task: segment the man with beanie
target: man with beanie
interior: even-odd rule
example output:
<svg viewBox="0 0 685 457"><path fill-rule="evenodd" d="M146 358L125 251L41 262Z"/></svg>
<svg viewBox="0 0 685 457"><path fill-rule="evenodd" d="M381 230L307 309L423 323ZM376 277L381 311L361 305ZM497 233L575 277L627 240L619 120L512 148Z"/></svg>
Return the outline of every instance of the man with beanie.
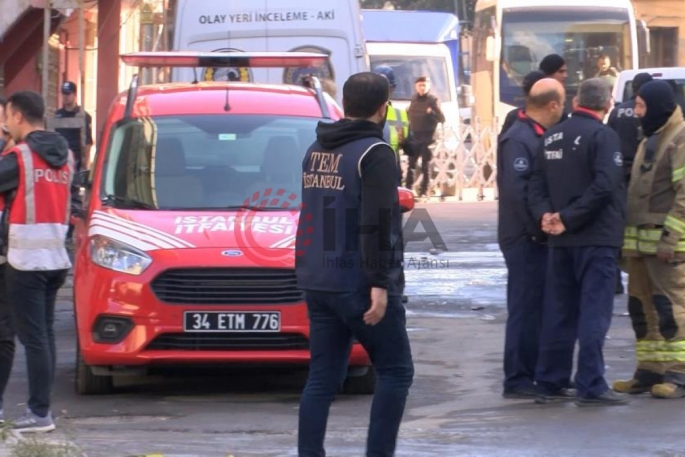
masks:
<svg viewBox="0 0 685 457"><path fill-rule="evenodd" d="M535 70L527 74L524 78L522 85L524 100L527 99L534 84L546 77L545 73L539 70ZM505 134L518 118L522 118L525 113L525 107L521 106L520 108L515 108L508 113L500 132L500 138Z"/></svg>
<svg viewBox="0 0 685 457"><path fill-rule="evenodd" d="M578 91L577 106L571 118L546 132L534 164L535 168L529 186L529 202L531 213L548 235L550 248L547 275L549 293L545 300L536 377L537 403L551 403L564 400L566 396L563 391L569 384L574 362L574 349L577 340L579 348L575 382L577 389L576 406L624 405L628 399L610 390L604 376L603 345L612 320L617 257L623 242L625 195L622 157L618 135L603 123L603 117L612 109L611 88L604 80L595 78L583 81Z"/></svg>
<svg viewBox="0 0 685 457"><path fill-rule="evenodd" d="M652 76L648 73L640 73L634 76L632 83L632 87L633 95L631 99L620 104L614 108L610 114L607 125L617 132L621 140L621 151L623 155L623 166L626 178L626 183L630 182L630 174L634 158L642 136L640 124L640 119L635 112L635 99L640 88L646 83L653 80ZM617 267L617 280L615 294L620 295L624 293L624 288L621 276L621 270Z"/></svg>
<svg viewBox="0 0 685 457"><path fill-rule="evenodd" d="M546 77L555 79L565 86L566 81L568 74L567 66L563 57L557 54L551 54L544 57L539 64L539 70L543 72ZM565 109L559 122L562 122L569 118L570 113Z"/></svg>
<svg viewBox="0 0 685 457"><path fill-rule="evenodd" d="M567 65L563 57L557 54L550 54L543 58L539 65L539 70L543 72L548 77L555 79L564 85L568 75Z"/></svg>
<svg viewBox="0 0 685 457"><path fill-rule="evenodd" d="M673 90L666 81L655 80L641 86L635 101L635 111L640 118L644 137L635 156L628 193L627 226L625 232L623 255L628 258L629 291L629 310L636 338L637 368L631 380L614 382L614 391L636 394L650 392L655 397L671 399L685 397L685 124L682 111L675 101Z"/></svg>

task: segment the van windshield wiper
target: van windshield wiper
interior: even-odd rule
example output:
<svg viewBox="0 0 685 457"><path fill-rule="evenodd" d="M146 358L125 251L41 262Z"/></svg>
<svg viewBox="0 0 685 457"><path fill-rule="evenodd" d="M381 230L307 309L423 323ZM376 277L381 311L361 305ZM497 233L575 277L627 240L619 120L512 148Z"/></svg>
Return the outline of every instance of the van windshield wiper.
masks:
<svg viewBox="0 0 685 457"><path fill-rule="evenodd" d="M128 208L145 209L156 210L157 208L152 204L135 199L110 194L103 198L102 201L105 204L114 205L121 208Z"/></svg>

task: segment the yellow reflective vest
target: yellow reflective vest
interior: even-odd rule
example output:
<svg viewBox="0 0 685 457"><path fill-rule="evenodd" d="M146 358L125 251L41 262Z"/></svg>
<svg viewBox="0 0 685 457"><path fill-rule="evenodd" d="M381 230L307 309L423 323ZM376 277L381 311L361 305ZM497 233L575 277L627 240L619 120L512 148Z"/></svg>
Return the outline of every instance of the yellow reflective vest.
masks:
<svg viewBox="0 0 685 457"><path fill-rule="evenodd" d="M402 135L402 140L407 139L409 134L409 123L407 111L395 108L389 105L386 118L386 123L389 128L389 136L388 140L390 145L399 157L399 152L401 143L400 136L400 131Z"/></svg>
<svg viewBox="0 0 685 457"><path fill-rule="evenodd" d="M654 255L659 251L673 252L678 259L685 260L685 123L681 109L677 108L665 125L652 136L643 140L638 148L632 168L627 201L627 225L624 238L623 254L627 257Z"/></svg>

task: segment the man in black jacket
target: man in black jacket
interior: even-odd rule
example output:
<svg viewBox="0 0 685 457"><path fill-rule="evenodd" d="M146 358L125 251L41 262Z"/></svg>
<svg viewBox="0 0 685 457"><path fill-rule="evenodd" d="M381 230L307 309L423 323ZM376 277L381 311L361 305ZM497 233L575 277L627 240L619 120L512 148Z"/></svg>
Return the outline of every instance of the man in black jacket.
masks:
<svg viewBox="0 0 685 457"><path fill-rule="evenodd" d="M296 270L299 287L305 291L310 321L310 374L300 403L298 443L300 457L324 457L324 439L330 406L346 375L350 347L355 336L369 354L378 376L371 414L366 456L394 456L397 436L414 370L406 324L405 310L401 300L402 289L403 247L400 241L401 215L397 192L399 181L395 151L382 139L390 85L384 76L372 73L359 73L350 77L343 87L343 105L346 118L333 124L320 123L317 128L317 139L308 150L303 161L302 208L296 240Z"/></svg>
<svg viewBox="0 0 685 457"><path fill-rule="evenodd" d="M541 138L546 129L558 123L564 107L565 91L562 85L554 79L546 78L536 83L529 92L525 113L521 112L511 129L500 138L497 151L498 169L497 182L500 194L499 204L498 237L508 270L507 293L508 317L506 331L504 361L505 382L503 396L507 398L535 398L534 377L537 358L543 306L544 282L547 261L547 251L544 234L528 208L527 190L536 152L542 145Z"/></svg>
<svg viewBox="0 0 685 457"><path fill-rule="evenodd" d="M524 98L527 99L531 89L535 83L546 77L545 73L536 69L526 75L523 80L522 87ZM505 118L502 128L499 134L501 138L514 124L521 114L525 114L525 107L521 106L520 108L516 108L510 111Z"/></svg>
<svg viewBox="0 0 685 457"><path fill-rule="evenodd" d="M575 379L577 390L576 404L580 406L624 404L628 401L625 397L610 390L604 377L603 344L611 323L617 258L622 245L626 210L622 152L618 135L601 121L611 108L611 87L604 79L593 78L583 82L577 96L578 106L570 119L547 131L537 158L529 192L531 211L546 233L551 234L548 276L550 294L545 303L538 367L536 371L537 403L558 401L558 392L568 385L572 371L575 341L579 343L578 367Z"/></svg>
<svg viewBox="0 0 685 457"><path fill-rule="evenodd" d="M419 196L428 196L428 189L431 177L430 163L432 159L432 153L429 146L434 143L434 137L438 124L445 122L445 116L441 110L439 99L430 93L430 81L428 77L423 76L416 79L415 83L416 91L408 108L408 113L410 128L413 135L413 155L409 156L409 160L406 179L406 187L412 190L414 182L414 173L419 157L422 163L421 168L422 178Z"/></svg>

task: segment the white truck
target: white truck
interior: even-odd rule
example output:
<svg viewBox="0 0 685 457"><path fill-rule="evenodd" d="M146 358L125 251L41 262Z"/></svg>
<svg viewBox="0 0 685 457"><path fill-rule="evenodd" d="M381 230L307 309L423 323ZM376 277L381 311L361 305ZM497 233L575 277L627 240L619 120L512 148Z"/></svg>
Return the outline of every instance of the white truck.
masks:
<svg viewBox="0 0 685 457"><path fill-rule="evenodd" d="M179 0L175 22L174 50L214 52L231 50L248 52L293 51L323 53L329 55L329 63L325 67L292 69L262 69L242 67L230 68L204 68L197 72L192 69L175 69L171 76L174 81L213 80L228 80L277 84L298 84L304 75L313 74L321 79L335 82L338 103L342 98L342 86L351 74L369 70L369 61L363 38L359 5L357 1L343 0L288 0L233 0L227 1L205 0Z"/></svg>
<svg viewBox="0 0 685 457"><path fill-rule="evenodd" d="M661 68L649 68L625 70L620 73L614 85L613 92L613 99L616 104L622 103L631 99L633 95L632 86L632 82L635 76L639 73L649 73L655 79L659 79L667 81L673 86L676 91L676 97L681 106L685 100L685 67L663 67Z"/></svg>

